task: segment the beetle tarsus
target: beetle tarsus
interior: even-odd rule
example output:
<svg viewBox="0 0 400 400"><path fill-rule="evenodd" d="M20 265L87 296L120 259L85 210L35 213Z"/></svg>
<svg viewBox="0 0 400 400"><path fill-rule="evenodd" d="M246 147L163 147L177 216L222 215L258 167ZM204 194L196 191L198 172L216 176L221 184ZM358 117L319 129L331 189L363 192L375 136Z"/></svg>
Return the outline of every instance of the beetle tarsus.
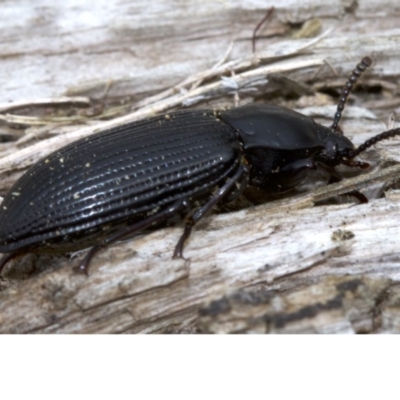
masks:
<svg viewBox="0 0 400 400"><path fill-rule="evenodd" d="M343 160L342 163L342 164L353 168L368 169L370 166L370 164L366 162L360 161L347 160Z"/></svg>
<svg viewBox="0 0 400 400"><path fill-rule="evenodd" d="M344 195L354 197L359 201L359 203L363 204L367 204L369 202L367 197L363 194L360 192L356 190L348 192L347 192L342 195Z"/></svg>
<svg viewBox="0 0 400 400"><path fill-rule="evenodd" d="M190 218L186 221L185 225L184 230L175 248L172 259L184 258L183 255L183 248L186 241L189 237L191 233L194 223L193 218Z"/></svg>

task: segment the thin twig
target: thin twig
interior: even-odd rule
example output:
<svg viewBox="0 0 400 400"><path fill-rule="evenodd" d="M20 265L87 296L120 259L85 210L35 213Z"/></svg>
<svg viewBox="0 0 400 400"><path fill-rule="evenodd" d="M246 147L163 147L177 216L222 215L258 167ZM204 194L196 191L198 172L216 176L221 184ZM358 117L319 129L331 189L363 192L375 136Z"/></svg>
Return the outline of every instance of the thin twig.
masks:
<svg viewBox="0 0 400 400"><path fill-rule="evenodd" d="M0 112L8 112L20 108L35 106L45 106L58 105L73 104L77 105L90 106L90 99L86 97L59 97L57 98L50 98L32 99L22 100L14 102L0 104Z"/></svg>
<svg viewBox="0 0 400 400"><path fill-rule="evenodd" d="M275 9L275 8L273 5L267 12L266 14L260 22L258 23L253 32L252 39L252 50L254 54L256 50L256 36L257 32L265 22L269 20L273 13Z"/></svg>
<svg viewBox="0 0 400 400"><path fill-rule="evenodd" d="M310 48L322 40L332 32L331 28L316 38L301 41L294 40L278 43L261 52L244 57L236 60L230 61L220 64L219 62L209 69L193 75L173 87L162 92L154 96L149 97L144 100L137 103L134 108L138 110L149 106L169 97L188 92L188 86L200 81L208 80L225 75L230 75L232 70L237 74L247 69L251 69L258 66L260 62L274 61L273 60L296 55Z"/></svg>

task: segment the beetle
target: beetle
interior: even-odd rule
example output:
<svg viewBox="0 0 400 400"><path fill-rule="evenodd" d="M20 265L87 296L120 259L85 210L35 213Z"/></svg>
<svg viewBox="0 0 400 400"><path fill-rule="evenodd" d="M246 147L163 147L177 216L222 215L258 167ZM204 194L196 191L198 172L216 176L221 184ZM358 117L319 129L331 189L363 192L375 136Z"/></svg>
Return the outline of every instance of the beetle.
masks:
<svg viewBox="0 0 400 400"><path fill-rule="evenodd" d="M399 134L399 130L386 131L372 138L357 148L339 130L339 121L350 91L358 78L373 61L365 56L351 74L345 86L331 128L317 123L311 118L289 109L274 105L251 104L223 111L203 110L190 110L178 111L111 128L74 142L54 152L35 164L13 186L0 206L0 253L6 253L0 263L0 272L11 258L29 252L68 252L91 247L77 269L87 274L91 259L102 248L147 229L184 220L183 232L174 250L173 257L182 257L183 247L195 224L200 220L219 202L234 200L249 184L273 194L290 190L301 182L310 170L321 168L330 174L332 182L340 180L342 176L334 168L341 164L365 169L369 164L353 159L358 155L377 142Z"/></svg>

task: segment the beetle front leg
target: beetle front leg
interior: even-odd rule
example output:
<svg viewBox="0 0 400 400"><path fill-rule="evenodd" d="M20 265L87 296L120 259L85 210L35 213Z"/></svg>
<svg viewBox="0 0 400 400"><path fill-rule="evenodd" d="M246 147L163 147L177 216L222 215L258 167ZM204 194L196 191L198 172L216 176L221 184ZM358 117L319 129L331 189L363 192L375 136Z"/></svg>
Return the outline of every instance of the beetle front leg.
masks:
<svg viewBox="0 0 400 400"><path fill-rule="evenodd" d="M183 248L186 241L190 236L193 226L209 212L213 207L231 193L233 188L234 190L235 199L240 194L239 191L243 191L246 185L243 183L248 181L249 173L249 167L242 163L233 176L227 180L223 186L209 199L207 203L197 210L190 216L186 220L184 230L176 246L173 254L173 258L183 258ZM236 191L234 187L238 182L239 186Z"/></svg>
<svg viewBox="0 0 400 400"><path fill-rule="evenodd" d="M342 175L332 167L328 166L327 165L322 163L318 163L318 166L325 171L330 174L330 179L327 185L339 182L343 179ZM360 203L364 204L368 203L368 201L367 197L360 192L356 190L355 190L344 193L343 195L355 197Z"/></svg>

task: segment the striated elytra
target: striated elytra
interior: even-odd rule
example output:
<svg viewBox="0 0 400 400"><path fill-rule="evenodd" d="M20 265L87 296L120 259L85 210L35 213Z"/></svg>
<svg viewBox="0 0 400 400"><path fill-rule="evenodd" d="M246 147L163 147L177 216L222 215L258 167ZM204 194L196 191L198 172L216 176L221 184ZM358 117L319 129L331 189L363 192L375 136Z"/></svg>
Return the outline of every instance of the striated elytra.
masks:
<svg viewBox="0 0 400 400"><path fill-rule="evenodd" d="M234 200L249 184L271 193L289 190L302 181L309 170L321 168L331 174L331 183L342 178L334 168L340 164L363 168L369 165L352 159L376 142L400 134L399 129L381 133L355 149L351 141L340 133L338 125L348 94L359 76L372 62L367 56L357 66L347 81L331 128L316 123L313 119L286 108L270 105L248 105L226 111L192 110L179 111L109 129L72 143L49 155L31 167L12 187L0 207L0 253L7 253L0 262L0 271L11 258L29 252L67 252L92 247L78 268L87 273L90 260L97 251L113 242L159 224L184 220L183 233L175 248L174 257L181 257L184 244L195 224L217 203Z"/></svg>

